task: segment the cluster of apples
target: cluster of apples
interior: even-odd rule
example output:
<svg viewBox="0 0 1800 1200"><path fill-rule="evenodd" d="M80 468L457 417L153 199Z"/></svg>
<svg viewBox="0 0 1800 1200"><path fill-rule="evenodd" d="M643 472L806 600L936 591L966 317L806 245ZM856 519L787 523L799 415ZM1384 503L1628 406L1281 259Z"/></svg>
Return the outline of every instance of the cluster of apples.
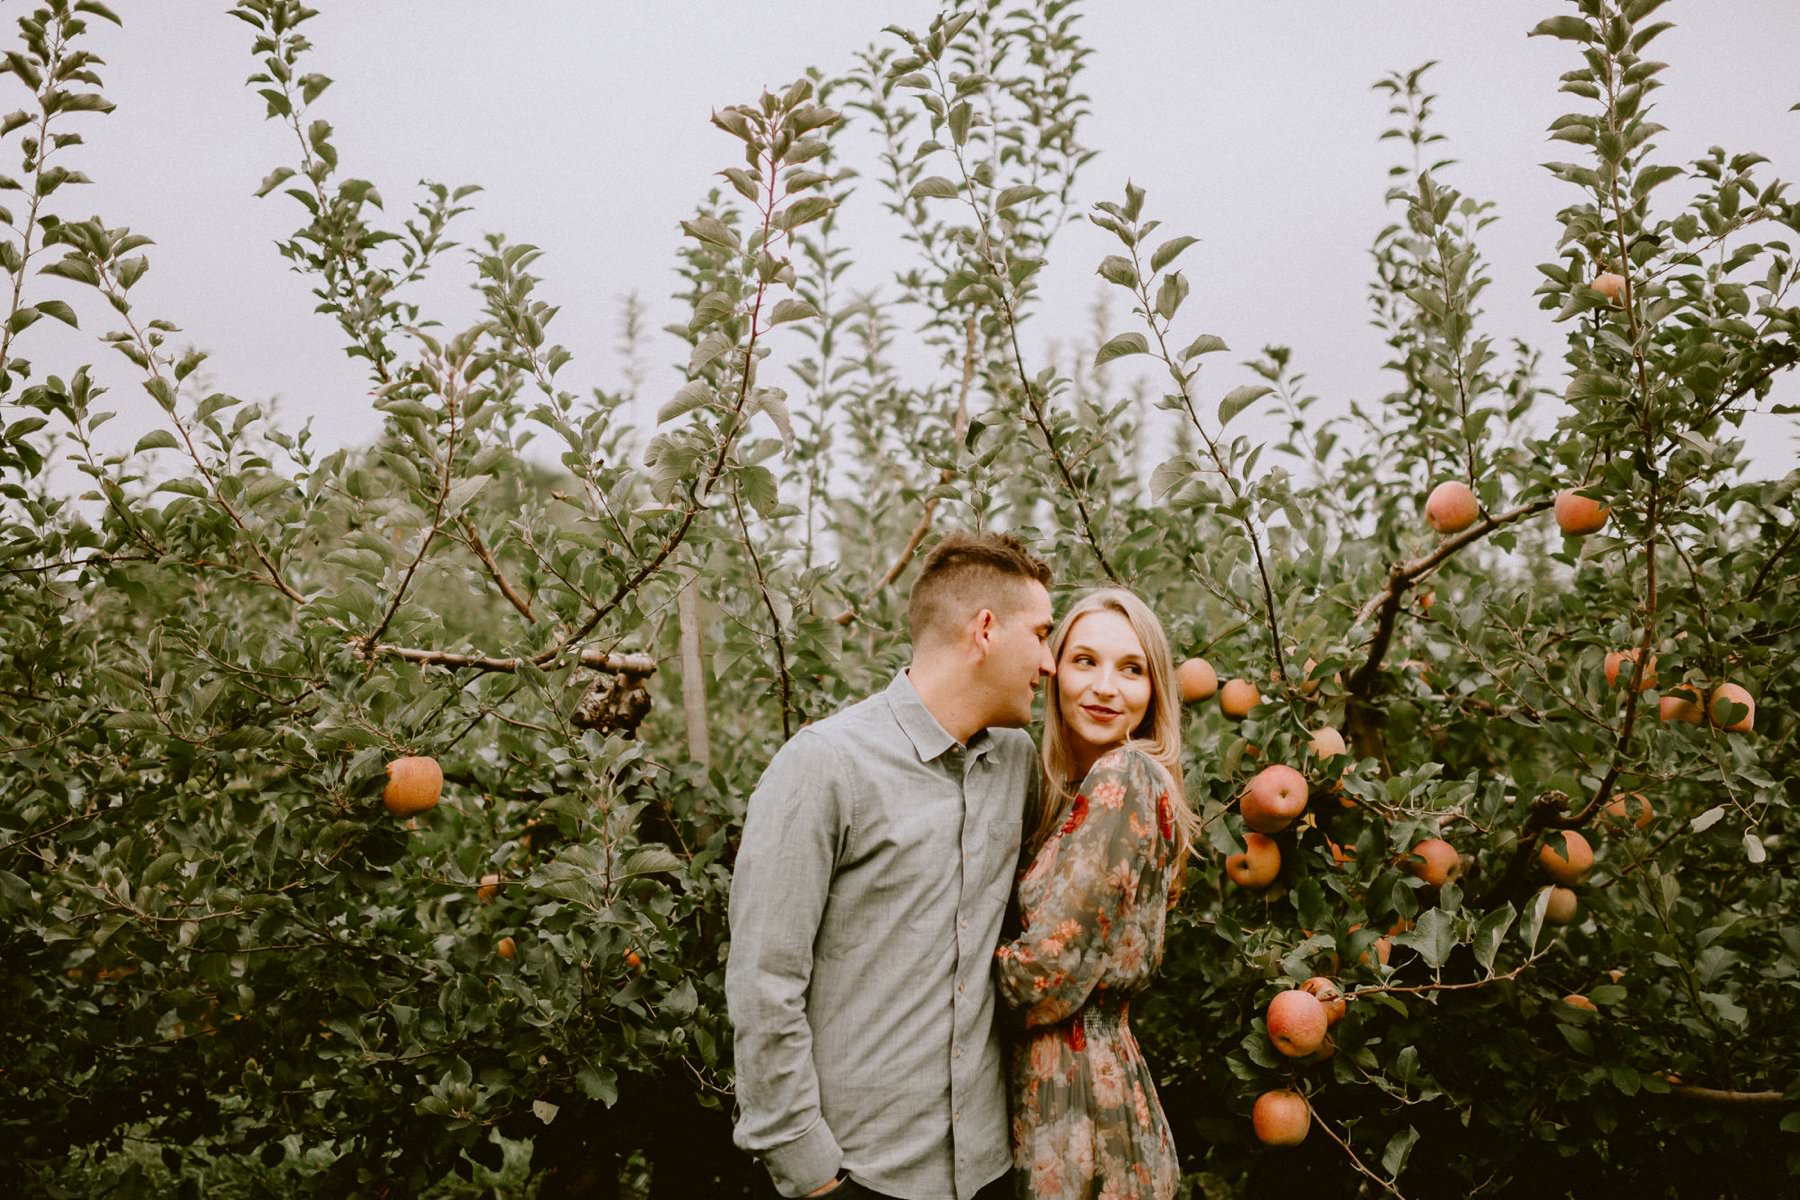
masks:
<svg viewBox="0 0 1800 1200"><path fill-rule="evenodd" d="M1480 518L1480 505L1474 493L1468 485L1459 481L1445 481L1437 485L1427 497L1425 509L1426 520L1436 532L1446 535L1462 532L1472 526ZM1579 488L1559 492L1552 511L1560 529L1566 536L1583 536L1597 532L1606 524L1610 509L1598 501L1582 494Z"/></svg>
<svg viewBox="0 0 1800 1200"><path fill-rule="evenodd" d="M1313 976L1298 987L1281 991L1270 1001L1265 1014L1265 1028L1271 1044L1281 1055L1295 1060L1326 1061L1336 1052L1329 1032L1347 1012L1348 998L1334 980L1325 976ZM1311 1112L1304 1096L1290 1088L1266 1090L1253 1104L1252 1121L1256 1137L1267 1145L1290 1146L1303 1142L1310 1128Z"/></svg>
<svg viewBox="0 0 1800 1200"><path fill-rule="evenodd" d="M430 756L401 756L386 764L387 781L382 792L383 805L395 817L411 818L434 809L441 799L444 779L440 764ZM502 881L500 875L491 873L482 876L476 889L477 900L484 903L498 895ZM517 956L517 942L510 936L503 936L495 943L495 953L509 961Z"/></svg>

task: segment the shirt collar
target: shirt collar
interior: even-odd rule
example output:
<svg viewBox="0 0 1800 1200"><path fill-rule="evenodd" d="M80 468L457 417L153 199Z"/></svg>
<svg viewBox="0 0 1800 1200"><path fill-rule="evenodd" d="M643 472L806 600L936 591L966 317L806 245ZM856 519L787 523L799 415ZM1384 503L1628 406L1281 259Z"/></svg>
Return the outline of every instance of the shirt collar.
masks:
<svg viewBox="0 0 1800 1200"><path fill-rule="evenodd" d="M910 680L906 669L902 667L886 692L891 709L922 762L932 762L960 745L955 738L947 732L924 704ZM985 729L973 735L967 745L968 752L975 758L985 757L992 741Z"/></svg>

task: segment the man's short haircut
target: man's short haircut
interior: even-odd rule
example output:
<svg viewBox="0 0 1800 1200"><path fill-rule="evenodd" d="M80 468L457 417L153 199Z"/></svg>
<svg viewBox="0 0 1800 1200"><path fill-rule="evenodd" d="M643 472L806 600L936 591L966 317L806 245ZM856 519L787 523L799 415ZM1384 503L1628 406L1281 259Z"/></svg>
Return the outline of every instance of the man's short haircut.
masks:
<svg viewBox="0 0 1800 1200"><path fill-rule="evenodd" d="M1010 617L1024 603L1024 593L1019 585L1035 581L1049 588L1053 576L1049 565L1032 555L1018 539L1002 533L975 533L958 530L942 538L924 558L909 596L908 619L914 646L937 636L947 635L980 609L990 609L999 617Z"/></svg>

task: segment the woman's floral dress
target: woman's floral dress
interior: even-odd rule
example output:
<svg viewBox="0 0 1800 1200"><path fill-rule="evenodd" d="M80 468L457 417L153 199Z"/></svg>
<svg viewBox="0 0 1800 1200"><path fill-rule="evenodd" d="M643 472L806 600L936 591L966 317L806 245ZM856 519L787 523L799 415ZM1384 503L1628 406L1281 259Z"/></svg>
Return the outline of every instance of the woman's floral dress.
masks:
<svg viewBox="0 0 1800 1200"><path fill-rule="evenodd" d="M1146 986L1162 960L1165 918L1176 860L1169 777L1154 760L1133 748L1110 751L1093 766L1065 811L1063 822L1020 876L1016 892L1020 933L997 949L997 978L1002 1002L1025 1031L1011 1046L1008 1066L1014 1153L1021 1196L1042 1200L1166 1200L1176 1193L1180 1172L1169 1127L1157 1098L1151 1073L1127 1022L1128 999Z"/></svg>

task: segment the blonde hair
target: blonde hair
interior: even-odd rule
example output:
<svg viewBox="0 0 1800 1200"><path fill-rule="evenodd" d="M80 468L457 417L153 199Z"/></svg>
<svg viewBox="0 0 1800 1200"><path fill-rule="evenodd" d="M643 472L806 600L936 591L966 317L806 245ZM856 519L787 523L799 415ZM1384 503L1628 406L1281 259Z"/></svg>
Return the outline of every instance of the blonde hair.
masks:
<svg viewBox="0 0 1800 1200"><path fill-rule="evenodd" d="M1050 653L1058 665L1070 631L1081 617L1096 611L1115 611L1130 624L1145 653L1151 684L1151 699L1144 720L1122 745L1140 751L1162 766L1171 781L1170 802L1175 827L1176 869L1171 901L1179 894L1186 863L1199 829L1199 819L1186 800L1182 763L1181 704L1170 647L1160 621L1140 598L1126 589L1109 587L1096 590L1080 598L1064 615L1050 637ZM1073 766L1069 732L1060 707L1060 676L1052 676L1046 688L1046 713L1041 755L1044 776L1036 810L1028 825L1027 845L1034 851L1053 834L1062 811L1073 795L1070 777Z"/></svg>

